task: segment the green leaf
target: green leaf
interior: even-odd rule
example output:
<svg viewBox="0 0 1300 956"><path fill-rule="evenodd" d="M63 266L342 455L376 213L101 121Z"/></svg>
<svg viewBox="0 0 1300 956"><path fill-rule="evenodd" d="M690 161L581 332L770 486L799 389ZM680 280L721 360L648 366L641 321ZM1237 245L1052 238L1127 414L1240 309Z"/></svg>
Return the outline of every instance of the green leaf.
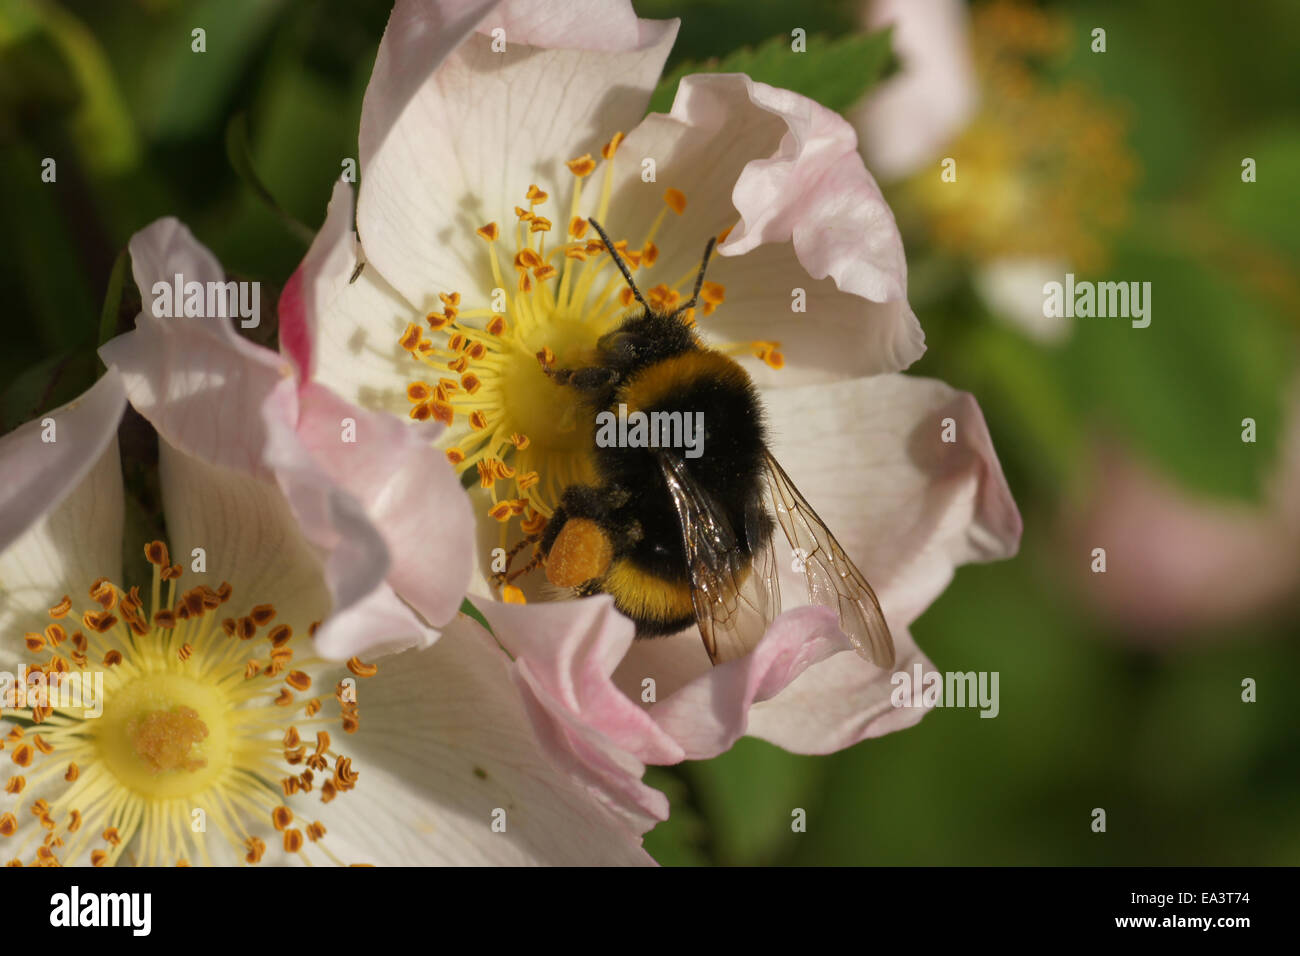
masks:
<svg viewBox="0 0 1300 956"><path fill-rule="evenodd" d="M84 164L90 172L106 175L116 175L134 167L140 160L140 146L132 118L105 52L92 32L79 20L55 4L41 4L45 25L73 70L82 99L72 118L72 131Z"/></svg>
<svg viewBox="0 0 1300 956"><path fill-rule="evenodd" d="M289 231L305 245L310 244L314 232L284 210L260 179L253 165L249 145L247 114L241 112L232 117L226 129L227 154L232 167L243 181L271 211L275 213Z"/></svg>
<svg viewBox="0 0 1300 956"><path fill-rule="evenodd" d="M695 73L743 73L755 80L802 94L833 110L842 111L855 104L881 77L892 60L889 29L877 32L837 38L808 36L805 52L794 52L790 35L776 36L756 47L737 50L720 59L681 65L661 81L651 100L650 112L665 112L670 109L679 82L684 76Z"/></svg>
<svg viewBox="0 0 1300 956"><path fill-rule="evenodd" d="M198 137L219 126L241 81L248 75L285 5L284 0L197 0L171 10L162 21L166 28L154 34L152 46L148 50L144 84L154 100L145 108L151 133L160 140L177 140ZM204 29L204 52L194 51L193 29Z"/></svg>
<svg viewBox="0 0 1300 956"><path fill-rule="evenodd" d="M97 342L101 346L117 334L118 321L121 309L125 279L129 271L130 259L129 251L124 248L118 254L110 275L100 315L99 332Z"/></svg>
<svg viewBox="0 0 1300 956"><path fill-rule="evenodd" d="M466 598L462 602L460 612L472 618L482 626L490 633L493 633L492 629L483 614Z"/></svg>
<svg viewBox="0 0 1300 956"><path fill-rule="evenodd" d="M791 0L687 0L635 0L634 6L639 17L653 19L680 18L680 25L668 61L668 69L674 69L680 63L724 56L736 49L755 46L778 34L789 35L796 25L810 34L846 35L860 29L862 0L819 0L799 5L797 20L791 17Z"/></svg>

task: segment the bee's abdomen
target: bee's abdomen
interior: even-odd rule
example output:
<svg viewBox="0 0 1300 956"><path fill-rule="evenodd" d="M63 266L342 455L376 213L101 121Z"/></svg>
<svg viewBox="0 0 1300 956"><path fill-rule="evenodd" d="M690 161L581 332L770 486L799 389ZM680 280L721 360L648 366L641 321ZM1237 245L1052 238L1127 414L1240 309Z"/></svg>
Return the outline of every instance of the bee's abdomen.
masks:
<svg viewBox="0 0 1300 956"><path fill-rule="evenodd" d="M672 633L690 625L694 618L681 524L657 459L662 450L681 457L692 477L710 497L730 524L742 552L748 555L745 514L760 492L764 432L757 394L746 372L722 353L700 349L674 356L641 370L620 388L613 402L631 412L678 414L691 417L696 447L643 448L616 445L596 448L597 464L604 482L631 492L624 510L626 519L640 524L641 537L614 565L602 589L613 595L620 610L638 623L638 636Z"/></svg>

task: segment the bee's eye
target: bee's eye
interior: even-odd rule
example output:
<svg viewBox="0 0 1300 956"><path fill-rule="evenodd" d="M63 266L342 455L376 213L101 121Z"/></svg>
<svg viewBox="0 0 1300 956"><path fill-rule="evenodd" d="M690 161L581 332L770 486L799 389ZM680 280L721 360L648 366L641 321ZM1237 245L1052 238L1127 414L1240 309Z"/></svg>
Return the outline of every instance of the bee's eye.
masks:
<svg viewBox="0 0 1300 956"><path fill-rule="evenodd" d="M615 331L602 336L598 343L599 349L609 357L627 360L636 358L648 342L643 336L623 331Z"/></svg>

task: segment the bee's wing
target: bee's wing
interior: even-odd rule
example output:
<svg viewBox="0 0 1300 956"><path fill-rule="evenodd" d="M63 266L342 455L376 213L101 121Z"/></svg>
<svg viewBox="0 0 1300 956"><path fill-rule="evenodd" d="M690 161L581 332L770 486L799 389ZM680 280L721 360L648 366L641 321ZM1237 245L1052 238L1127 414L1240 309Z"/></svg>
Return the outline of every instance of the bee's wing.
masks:
<svg viewBox="0 0 1300 956"><path fill-rule="evenodd" d="M884 669L892 668L895 658L893 639L873 589L769 451L764 449L765 463L764 476L776 519L804 566L810 603L837 609L841 628L864 658Z"/></svg>
<svg viewBox="0 0 1300 956"><path fill-rule="evenodd" d="M662 451L657 457L677 514L685 548L695 615L705 647L714 665L747 654L764 634L768 625L780 612L780 597L771 534L763 536L764 515L760 506L747 513L746 541L753 560L744 559L740 541L724 512L708 492L692 477L681 456Z"/></svg>

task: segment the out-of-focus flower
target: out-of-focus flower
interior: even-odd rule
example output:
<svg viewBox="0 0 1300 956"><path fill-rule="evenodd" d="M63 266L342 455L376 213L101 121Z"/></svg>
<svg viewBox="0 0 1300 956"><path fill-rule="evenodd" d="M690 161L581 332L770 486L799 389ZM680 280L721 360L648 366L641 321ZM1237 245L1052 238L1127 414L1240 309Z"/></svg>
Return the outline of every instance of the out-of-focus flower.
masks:
<svg viewBox="0 0 1300 956"><path fill-rule="evenodd" d="M0 857L20 864L333 863L648 862L637 835L541 755L503 652L480 627L457 613L471 553L468 505L442 455L386 416L350 406L316 385L299 390L286 359L243 340L220 318L155 319L149 309L155 282L222 282L220 265L178 223L164 219L132 238L132 261L146 310L131 333L102 348L110 372L81 398L0 438L0 655L5 673L3 758L12 765L0 814ZM168 538L145 544L152 582L130 587L123 580L124 497L116 434L128 398L158 431L160 484ZM385 648L417 646L393 657L329 661L360 642ZM394 562L417 543L431 582L411 582L416 568Z"/></svg>
<svg viewBox="0 0 1300 956"><path fill-rule="evenodd" d="M888 675L851 653L831 611L788 600L806 592L791 568L783 576L788 608L751 654L712 668L696 631L633 644L633 626L606 597L538 604L543 589L521 578L523 605L487 599L489 555L543 529L566 485L591 479L592 423L570 391L557 387L540 368L538 354L572 365L626 314L632 295L585 219L594 215L613 235L650 302L665 310L682 300L708 237L720 240L699 307L691 316L705 343L737 355L763 393L774 452L877 589L897 642L899 667L923 660L906 627L944 587L959 562L1007 557L1016 548L1021 526L975 400L939 383L896 375L923 352L922 332L906 300L906 263L894 218L860 159L853 130L840 117L806 98L735 75L691 76L682 81L671 113L642 116L676 31L676 23L637 20L628 2L461 4L399 0L381 45L360 123L362 182L354 217L349 187L337 185L325 224L281 301L282 344L304 374L361 404L447 425L446 454L474 482L482 551L472 592L504 648L549 749L636 826L647 827L667 811L666 801L640 781L643 765L718 754L746 731L803 752L825 752L916 722L923 711L890 708ZM956 442L940 441L945 418L956 422Z"/></svg>
<svg viewBox="0 0 1300 956"><path fill-rule="evenodd" d="M970 121L978 105L977 82L969 40L969 14L966 0L870 0L864 6L863 25L869 32L890 27L893 51L901 66L899 72L878 85L847 117L862 135L861 147L869 169L884 182L898 180L933 162Z"/></svg>
<svg viewBox="0 0 1300 956"><path fill-rule="evenodd" d="M1256 619L1286 606L1300 595L1300 389L1292 389L1286 437L1260 506L1234 503L1190 493L1117 448L1106 449L1100 456L1096 493L1069 530L1074 550L1086 556L1095 548L1106 549L1106 572L1092 572L1093 559L1081 562L1076 579L1092 607L1136 640L1158 644L1189 633Z"/></svg>
<svg viewBox="0 0 1300 956"><path fill-rule="evenodd" d="M1107 239L1126 221L1138 164L1126 145L1123 116L1081 82L1051 80L1047 69L1066 57L1071 28L1062 15L1013 0L979 4L968 17L963 3L926 0L916 3L868 3L864 21L874 29L891 23L901 45L902 73L873 91L853 116L867 157L884 165L871 167L884 178L902 179L897 196L901 217L916 221L937 249L971 262L977 270L977 288L994 311L1044 343L1058 341L1069 333L1068 320L1043 314L1043 284L1070 272L1091 273L1105 265ZM955 160L955 178L942 176L941 159ZM956 109L978 99L978 109Z"/></svg>

